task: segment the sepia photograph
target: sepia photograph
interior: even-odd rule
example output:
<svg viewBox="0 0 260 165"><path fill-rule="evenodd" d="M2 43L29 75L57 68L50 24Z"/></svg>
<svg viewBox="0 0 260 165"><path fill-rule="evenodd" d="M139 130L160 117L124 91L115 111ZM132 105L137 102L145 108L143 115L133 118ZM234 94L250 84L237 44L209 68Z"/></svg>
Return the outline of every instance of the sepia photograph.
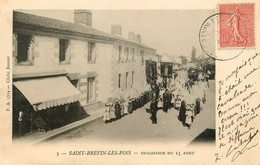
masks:
<svg viewBox="0 0 260 165"><path fill-rule="evenodd" d="M185 1L175 0L162 0L125 1L111 0L107 1L71 0L56 1L42 0L13 0L0 2L0 49L1 53L0 68L0 115L2 123L0 127L0 164L7 165L72 165L98 164L129 165L137 164L160 165L186 164L190 165L213 164L229 165L259 164L260 97L259 89L260 39L260 0L189 0Z"/></svg>
<svg viewBox="0 0 260 165"><path fill-rule="evenodd" d="M145 141L157 142L183 142L185 146L200 143L207 143L215 145L215 59L208 55L201 46L199 39L200 29L207 17L214 14L214 10L94 10L77 9L73 10L13 10L13 52L12 56L13 72L13 97L12 136L14 141L26 141L33 144L45 142L52 143L79 141L96 141L126 144L133 141L141 142Z"/></svg>

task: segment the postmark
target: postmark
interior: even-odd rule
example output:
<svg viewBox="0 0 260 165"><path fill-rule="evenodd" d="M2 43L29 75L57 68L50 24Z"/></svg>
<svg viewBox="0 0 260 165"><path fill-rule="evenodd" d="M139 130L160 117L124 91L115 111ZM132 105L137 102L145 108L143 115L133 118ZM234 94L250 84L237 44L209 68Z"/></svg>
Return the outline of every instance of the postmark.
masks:
<svg viewBox="0 0 260 165"><path fill-rule="evenodd" d="M215 59L216 58L215 51L215 17L219 14L214 14L210 16L209 16L202 24L200 28L199 35L199 40L202 50L209 56Z"/></svg>
<svg viewBox="0 0 260 165"><path fill-rule="evenodd" d="M219 47L222 48L251 48L255 46L255 42L254 19L254 4L219 4L219 13L226 13L224 14L220 14L219 17Z"/></svg>
<svg viewBox="0 0 260 165"><path fill-rule="evenodd" d="M210 16L202 23L199 33L199 40L201 47L206 54L210 57L217 60L224 61L233 59L242 54L245 49L251 49L255 48L255 43L256 45L255 38L255 9L254 4L219 4L217 7L217 13ZM215 54L215 46L218 50L223 51L228 50L232 50L232 53L221 53Z"/></svg>
<svg viewBox="0 0 260 165"><path fill-rule="evenodd" d="M205 54L206 54L210 57L216 60L223 61L225 61L233 59L240 55L243 51L244 51L245 47L241 47L240 50L237 51L233 53L215 53L216 49L215 48L217 44L214 44L217 42L219 45L219 39L215 36L217 35L216 32L215 28L216 26L215 24L218 19L220 15L225 15L229 16L231 14L229 13L215 13L207 18L202 24L199 33L199 42L201 47Z"/></svg>

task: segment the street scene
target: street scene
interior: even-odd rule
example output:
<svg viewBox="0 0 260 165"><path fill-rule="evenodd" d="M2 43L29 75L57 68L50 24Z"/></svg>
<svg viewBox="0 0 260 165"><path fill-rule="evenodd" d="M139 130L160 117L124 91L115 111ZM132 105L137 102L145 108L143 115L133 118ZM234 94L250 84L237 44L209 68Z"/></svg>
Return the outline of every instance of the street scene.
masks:
<svg viewBox="0 0 260 165"><path fill-rule="evenodd" d="M158 121L156 125L151 124L150 115L147 111L149 108L149 102L143 107L138 109L131 114L125 116L121 119L107 124L104 123L102 118L98 119L92 123L84 125L69 132L59 136L47 142L56 143L62 143L70 141L92 141L113 142L123 144L127 144L133 142L152 142L156 141L163 142L168 142L181 141L186 144L191 144L194 139L196 138L207 129L215 129L215 81L210 81L210 86L207 90L206 93L208 99L204 107L204 108L194 121L190 129L184 128L178 118L179 113L177 109L172 108L166 113L161 110L158 111L157 116ZM209 142L214 144L215 138L214 136L206 140L201 136L200 138L205 142Z"/></svg>
<svg viewBox="0 0 260 165"><path fill-rule="evenodd" d="M125 145L133 140L137 143L148 142L181 142L187 145L199 143L208 143L215 144L215 59L210 57L203 51L198 38L200 28L205 19L214 11L210 10L167 10L141 11L127 10L123 11L83 10L13 10L13 54L12 58L13 68L13 103L12 134L13 140L20 141L24 140L34 143L46 142L51 143L86 141L118 142Z"/></svg>

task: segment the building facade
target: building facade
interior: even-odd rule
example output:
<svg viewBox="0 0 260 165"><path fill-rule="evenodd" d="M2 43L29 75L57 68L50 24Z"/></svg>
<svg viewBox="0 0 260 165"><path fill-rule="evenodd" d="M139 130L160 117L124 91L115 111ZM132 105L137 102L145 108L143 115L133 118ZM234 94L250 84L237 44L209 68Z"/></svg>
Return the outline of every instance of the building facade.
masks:
<svg viewBox="0 0 260 165"><path fill-rule="evenodd" d="M14 86L13 95L13 123L14 129L13 134L19 136L31 132L40 125L39 123L49 123L54 112L59 114L62 110L65 119L69 114L77 120L85 116L89 113L103 106L107 99L112 97L127 96L133 95L134 91L143 92L147 87L145 68L145 61L149 60L155 55L155 49L146 46L141 43L141 35L132 33L128 33L130 38L126 39L120 36L122 28L119 26L111 26L111 34L103 32L92 28L92 15L90 11L86 10L76 10L74 14L74 23L70 23L49 18L14 11L13 28L13 82ZM60 126L73 121L68 119L65 123L64 120ZM27 127L27 130L21 132L21 127ZM22 103L25 105L23 109L20 108ZM54 116L53 120L58 120ZM67 86L61 85L66 83ZM32 96L33 92L36 95Z"/></svg>

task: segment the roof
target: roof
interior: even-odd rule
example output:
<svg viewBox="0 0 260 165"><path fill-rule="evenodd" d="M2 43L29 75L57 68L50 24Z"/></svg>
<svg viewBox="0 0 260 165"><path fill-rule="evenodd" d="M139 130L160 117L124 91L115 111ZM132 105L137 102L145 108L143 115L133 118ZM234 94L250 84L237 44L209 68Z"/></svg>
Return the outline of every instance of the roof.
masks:
<svg viewBox="0 0 260 165"><path fill-rule="evenodd" d="M162 56L161 61L162 62L171 62L172 63L173 62L170 58L166 56Z"/></svg>
<svg viewBox="0 0 260 165"><path fill-rule="evenodd" d="M122 37L101 31L84 25L71 23L55 19L40 16L14 11L13 13L13 17L14 29L20 27L14 25L22 25L20 24L32 26L38 28L42 28L62 31L67 32L72 32L77 33L81 35L87 35L98 36L106 39L110 39L114 40L118 42L122 41L140 46L146 48L150 49L155 50L155 49L145 45L144 44L129 40Z"/></svg>

